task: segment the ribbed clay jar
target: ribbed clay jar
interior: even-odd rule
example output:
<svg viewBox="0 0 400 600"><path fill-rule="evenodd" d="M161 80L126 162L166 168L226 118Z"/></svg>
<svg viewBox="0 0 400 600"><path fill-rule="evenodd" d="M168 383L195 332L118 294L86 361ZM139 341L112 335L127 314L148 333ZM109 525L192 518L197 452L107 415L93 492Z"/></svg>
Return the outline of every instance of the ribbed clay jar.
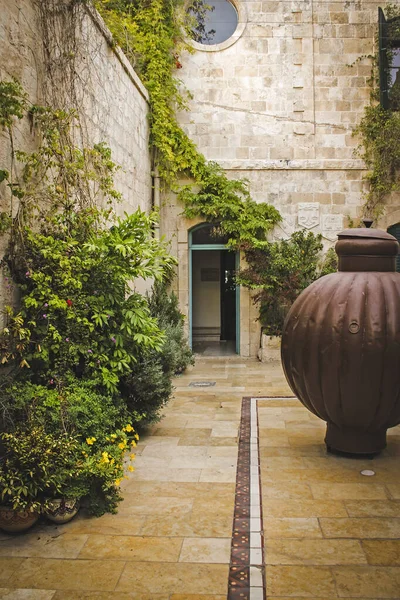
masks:
<svg viewBox="0 0 400 600"><path fill-rule="evenodd" d="M282 338L282 363L287 380L294 393L309 410L327 422L326 442L328 449L349 453L372 454L381 451L386 445L386 430L400 423L400 274L394 272L399 245L394 237L380 229L348 229L339 234L335 249L339 257L339 272L322 277L305 289L291 307L285 323Z"/></svg>

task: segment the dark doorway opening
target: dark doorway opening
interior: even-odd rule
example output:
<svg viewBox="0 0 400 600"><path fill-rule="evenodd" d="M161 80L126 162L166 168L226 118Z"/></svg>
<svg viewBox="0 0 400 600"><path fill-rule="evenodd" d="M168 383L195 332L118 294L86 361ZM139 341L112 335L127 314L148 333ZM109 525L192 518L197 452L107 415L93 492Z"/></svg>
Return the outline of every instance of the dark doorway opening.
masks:
<svg viewBox="0 0 400 600"><path fill-rule="evenodd" d="M235 252L224 250L207 250L192 250L192 343L193 351L208 356L220 356L236 354L236 322L237 316L235 270Z"/></svg>

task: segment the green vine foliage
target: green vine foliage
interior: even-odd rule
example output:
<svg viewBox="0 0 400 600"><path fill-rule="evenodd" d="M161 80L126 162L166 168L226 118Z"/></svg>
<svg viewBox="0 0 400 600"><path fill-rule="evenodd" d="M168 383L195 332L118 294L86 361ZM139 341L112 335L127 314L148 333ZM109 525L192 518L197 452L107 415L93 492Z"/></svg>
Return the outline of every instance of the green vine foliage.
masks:
<svg viewBox="0 0 400 600"><path fill-rule="evenodd" d="M332 250L328 252L324 261L321 260L322 242L322 236L301 230L293 233L289 239L271 243L267 242L260 243L255 247L248 247L245 251L245 257L248 266L240 271L238 279L240 283L255 291L253 298L254 302L259 305L260 311L259 319L264 332L269 335L281 335L285 317L290 307L299 294L317 278L337 270L336 256Z"/></svg>
<svg viewBox="0 0 400 600"><path fill-rule="evenodd" d="M17 180L9 182L13 193L18 195L19 207L12 220L10 244L3 262L19 291L20 299L19 308L6 307L7 323L0 336L1 361L14 370L15 377L22 370L31 367L31 377L37 384L60 380L68 372L87 378L115 393L121 376L129 371L141 350L149 348L160 351L165 337L150 312L146 298L131 289L130 282L138 278L162 279L174 262L163 243L152 237L155 215L148 216L139 210L122 218L116 218L114 203L120 199L112 183L117 166L112 161L110 149L103 144L81 149L74 144L71 131L78 127L74 112L33 106L30 115L36 127L39 143L37 150L31 153L16 151L15 156L21 175ZM18 116L13 106L8 112L8 120Z"/></svg>
<svg viewBox="0 0 400 600"><path fill-rule="evenodd" d="M105 20L116 41L122 48L138 72L150 95L150 111L151 145L154 149L160 174L167 184L174 187L181 176L189 177L192 183L179 188L178 195L184 206L184 214L189 218L200 217L208 221L218 223L224 233L228 234L232 246L239 247L243 241L265 239L266 235L281 218L279 213L272 205L258 204L251 199L246 182L242 180L229 180L217 163L207 161L181 127L176 118L176 109L184 109L187 105L187 95L181 88L180 80L173 74L182 66L179 60L180 51L191 50L184 40L183 32L193 30L193 21L185 21L185 16L192 10L194 15L204 10L204 3L196 1L186 4L181 0L95 0L95 5Z"/></svg>
<svg viewBox="0 0 400 600"><path fill-rule="evenodd" d="M400 190L400 112L399 107L393 95L397 88L392 87L391 102L391 108L387 109L383 108L380 103L379 84L379 56L373 56L372 72L370 80L371 90L371 104L365 108L364 115L360 123L354 130L354 135L360 136L361 142L357 150L358 155L364 160L369 171L365 178L369 185L362 216L376 220L384 211L386 197L392 193ZM387 19L391 21L389 28L389 41L387 51L389 66L393 57L390 40L400 39L400 8L390 4L386 10Z"/></svg>

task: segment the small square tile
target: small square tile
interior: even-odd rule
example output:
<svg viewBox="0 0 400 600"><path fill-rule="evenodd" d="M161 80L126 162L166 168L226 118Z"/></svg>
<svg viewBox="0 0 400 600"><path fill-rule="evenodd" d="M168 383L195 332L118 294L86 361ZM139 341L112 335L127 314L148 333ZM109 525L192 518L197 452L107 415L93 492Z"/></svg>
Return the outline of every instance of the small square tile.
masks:
<svg viewBox="0 0 400 600"><path fill-rule="evenodd" d="M262 540L261 533L251 532L250 535L250 544L249 544L251 548L262 548Z"/></svg>
<svg viewBox="0 0 400 600"><path fill-rule="evenodd" d="M253 566L262 566L263 564L263 556L262 549L260 548L250 548L250 562L249 564ZM252 582L251 585L253 585Z"/></svg>
<svg viewBox="0 0 400 600"><path fill-rule="evenodd" d="M264 592L263 588L255 587L250 587L250 600L264 600Z"/></svg>
<svg viewBox="0 0 400 600"><path fill-rule="evenodd" d="M250 566L250 587L256 587L263 588L263 576L262 569L256 566Z"/></svg>
<svg viewBox="0 0 400 600"><path fill-rule="evenodd" d="M250 531L252 532L256 532L261 531L261 519L259 518L250 518Z"/></svg>

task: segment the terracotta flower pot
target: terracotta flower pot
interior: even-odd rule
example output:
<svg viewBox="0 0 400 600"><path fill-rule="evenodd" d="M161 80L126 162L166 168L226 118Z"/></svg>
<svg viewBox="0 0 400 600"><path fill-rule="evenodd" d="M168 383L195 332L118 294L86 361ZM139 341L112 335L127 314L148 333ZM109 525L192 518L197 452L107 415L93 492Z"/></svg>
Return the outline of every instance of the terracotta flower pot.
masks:
<svg viewBox="0 0 400 600"><path fill-rule="evenodd" d="M35 524L39 517L39 513L27 510L14 510L13 508L5 506L0 506L0 528L5 531L11 533L19 533L27 530Z"/></svg>
<svg viewBox="0 0 400 600"><path fill-rule="evenodd" d="M79 499L70 499L61 498L57 499L52 499L47 501L45 510L44 511L46 518L55 523L60 524L70 522L77 513L79 509L80 505Z"/></svg>

